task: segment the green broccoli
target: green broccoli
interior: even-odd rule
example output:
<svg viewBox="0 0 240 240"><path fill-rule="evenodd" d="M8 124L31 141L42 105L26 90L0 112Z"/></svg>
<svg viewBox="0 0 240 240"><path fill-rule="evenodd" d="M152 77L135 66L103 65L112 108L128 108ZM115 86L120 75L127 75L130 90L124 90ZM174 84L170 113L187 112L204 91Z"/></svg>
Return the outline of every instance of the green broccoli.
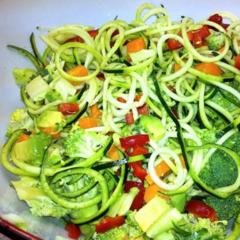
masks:
<svg viewBox="0 0 240 240"><path fill-rule="evenodd" d="M203 181L211 187L214 188L222 187L232 185L236 180L238 176L238 172L236 164L232 158L227 154L221 150L217 150L210 158L206 164L201 171L199 176ZM238 132L237 132L227 140L224 144L224 146L229 148L238 154L240 154L240 133Z"/></svg>
<svg viewBox="0 0 240 240"><path fill-rule="evenodd" d="M240 215L240 196L238 195L231 195L230 197L223 199L213 196L209 196L204 200L207 204L213 208L214 208L217 213L219 220L228 220L232 218L235 218L239 213Z"/></svg>
<svg viewBox="0 0 240 240"><path fill-rule="evenodd" d="M13 71L13 75L17 84L20 85L25 85L29 82L35 77L37 76L37 72L31 69L22 69L14 68Z"/></svg>
<svg viewBox="0 0 240 240"><path fill-rule="evenodd" d="M31 213L36 216L50 216L58 218L65 216L69 213L69 210L62 207L51 200L44 192L41 188L39 184L38 180L35 179L30 177L21 177L21 179L17 181L12 181L12 184L14 187L20 200L24 200L29 205Z"/></svg>
<svg viewBox="0 0 240 240"><path fill-rule="evenodd" d="M221 222L213 222L209 219L205 218L197 218L193 216L190 214L185 214L182 223L181 222L177 225L175 227L172 232L175 237L175 239L182 240L205 240L209 239L214 240L224 240L226 235L226 226Z"/></svg>
<svg viewBox="0 0 240 240"><path fill-rule="evenodd" d="M52 89L48 91L45 97L46 97L46 99L50 102L56 101L57 100L62 99L61 95L56 91L53 89Z"/></svg>
<svg viewBox="0 0 240 240"><path fill-rule="evenodd" d="M33 121L27 112L27 110L23 108L18 108L12 113L10 118L10 122L7 129L6 136L10 136L13 132L19 129L25 129L29 131L31 131L32 130L34 126L34 122Z"/></svg>
<svg viewBox="0 0 240 240"><path fill-rule="evenodd" d="M219 32L215 32L213 33L209 36L207 40L209 49L214 51L218 50L223 46L225 41L225 37L223 33Z"/></svg>
<svg viewBox="0 0 240 240"><path fill-rule="evenodd" d="M71 130L69 134L66 138L64 143L66 155L71 158L88 158L94 155L98 149L99 150L106 142L109 136L107 136L93 132L89 132L80 128L76 128L76 129Z"/></svg>
<svg viewBox="0 0 240 240"><path fill-rule="evenodd" d="M127 216L126 220L124 225L120 226L121 227L114 228L104 233L100 234L96 234L93 238L95 240L121 240L125 239L138 240L143 240L145 239L144 234L138 225L134 218L134 213L132 212L130 212Z"/></svg>

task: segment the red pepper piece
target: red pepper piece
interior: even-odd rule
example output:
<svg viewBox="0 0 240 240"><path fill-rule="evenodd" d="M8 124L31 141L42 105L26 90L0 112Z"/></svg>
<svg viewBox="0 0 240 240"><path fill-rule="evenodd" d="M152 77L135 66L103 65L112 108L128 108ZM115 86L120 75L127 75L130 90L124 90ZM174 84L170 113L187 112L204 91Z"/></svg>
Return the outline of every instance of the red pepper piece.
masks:
<svg viewBox="0 0 240 240"><path fill-rule="evenodd" d="M103 233L113 228L119 227L120 226L124 224L125 222L125 220L123 216L117 216L115 217L107 217L103 218L100 222L96 224L96 232L99 233Z"/></svg>
<svg viewBox="0 0 240 240"><path fill-rule="evenodd" d="M132 125L134 123L134 119L133 114L134 113L130 112L125 115L125 120L128 125Z"/></svg>
<svg viewBox="0 0 240 240"><path fill-rule="evenodd" d="M194 47L197 48L202 46L203 44L203 39L199 33L194 33L192 42L193 42Z"/></svg>
<svg viewBox="0 0 240 240"><path fill-rule="evenodd" d="M121 147L125 149L132 148L130 147L142 146L146 145L149 141L149 136L146 134L137 134L139 135L135 135L123 138L120 138Z"/></svg>
<svg viewBox="0 0 240 240"><path fill-rule="evenodd" d="M128 193L129 192L131 188L136 187L139 189L139 193L136 196L132 204L130 209L133 210L139 210L144 204L144 198L145 190L144 186L142 182L128 181L126 181L124 189L124 191Z"/></svg>
<svg viewBox="0 0 240 240"><path fill-rule="evenodd" d="M65 229L66 229L68 233L68 237L74 239L78 239L80 237L81 233L80 228L76 225L72 223L68 223L65 227Z"/></svg>
<svg viewBox="0 0 240 240"><path fill-rule="evenodd" d="M145 147L141 146L138 146L131 148L127 150L126 151L128 155L128 156L132 156L143 155L148 154L148 149Z"/></svg>
<svg viewBox="0 0 240 240"><path fill-rule="evenodd" d="M214 209L203 202L199 200L192 199L187 203L186 208L187 212L191 213L196 216L199 217L204 218L208 218L212 221L216 221L217 219L217 215L215 210Z"/></svg>
<svg viewBox="0 0 240 240"><path fill-rule="evenodd" d="M235 67L240 70L240 55L237 55L235 58Z"/></svg>
<svg viewBox="0 0 240 240"><path fill-rule="evenodd" d="M215 14L211 16L208 18L209 21L214 22L218 24L221 24L223 20L222 16L219 15L219 14Z"/></svg>
<svg viewBox="0 0 240 240"><path fill-rule="evenodd" d="M75 113L79 111L79 105L76 103L62 103L58 105L58 111L59 111L64 115L70 115Z"/></svg>
<svg viewBox="0 0 240 240"><path fill-rule="evenodd" d="M182 44L177 41L178 40L172 39L168 39L167 41L167 45L169 50L176 50L182 48Z"/></svg>
<svg viewBox="0 0 240 240"><path fill-rule="evenodd" d="M137 108L138 114L143 115L148 115L149 113L149 112L148 108L146 104L142 105L142 106Z"/></svg>
<svg viewBox="0 0 240 240"><path fill-rule="evenodd" d="M143 181L144 181L146 176L147 176L147 172L142 166L142 162L140 161L136 161L138 162L129 163L128 165L131 169L132 167L133 173L133 175Z"/></svg>
<svg viewBox="0 0 240 240"><path fill-rule="evenodd" d="M203 27L198 30L200 31L198 31L200 36L204 39L208 37L211 33L210 34L209 27L205 25L203 26L201 26Z"/></svg>

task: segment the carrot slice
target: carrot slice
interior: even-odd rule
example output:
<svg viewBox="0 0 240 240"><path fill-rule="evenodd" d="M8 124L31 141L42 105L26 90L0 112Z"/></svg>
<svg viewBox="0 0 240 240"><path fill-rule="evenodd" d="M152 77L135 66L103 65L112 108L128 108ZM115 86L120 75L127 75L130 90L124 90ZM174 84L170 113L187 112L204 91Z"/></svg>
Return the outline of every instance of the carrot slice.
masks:
<svg viewBox="0 0 240 240"><path fill-rule="evenodd" d="M80 118L79 121L79 126L84 129L92 128L95 127L99 126L99 119L94 117L82 117L84 118Z"/></svg>
<svg viewBox="0 0 240 240"><path fill-rule="evenodd" d="M96 118L100 116L101 116L102 113L99 109L97 104L95 104L91 106L90 109L91 116Z"/></svg>
<svg viewBox="0 0 240 240"><path fill-rule="evenodd" d="M56 131L57 130L53 127L49 127L45 128L40 128L40 130L46 134L51 136L55 139L58 139L60 136L60 132Z"/></svg>
<svg viewBox="0 0 240 240"><path fill-rule="evenodd" d="M167 175L169 173L170 169L168 165L163 161L159 163L155 168L155 170L157 174L159 177L163 177ZM153 181L150 175L151 174L148 174L145 179L146 179L146 180L149 184L153 184Z"/></svg>
<svg viewBox="0 0 240 240"><path fill-rule="evenodd" d="M141 50L146 48L144 40L142 37L138 37L140 38L137 38L127 43L127 50L128 54L140 51Z"/></svg>
<svg viewBox="0 0 240 240"><path fill-rule="evenodd" d="M19 135L21 136L17 139L16 143L18 143L28 140L30 136L26 134L21 134L23 135Z"/></svg>
<svg viewBox="0 0 240 240"><path fill-rule="evenodd" d="M195 64L195 69L204 73L212 75L219 76L222 74L222 71L218 65L214 63L200 63L196 65Z"/></svg>
<svg viewBox="0 0 240 240"><path fill-rule="evenodd" d="M113 160L119 160L120 158L120 156L118 148L116 146L112 145L108 151L106 155L108 155L106 156Z"/></svg>
<svg viewBox="0 0 240 240"><path fill-rule="evenodd" d="M180 70L181 68L180 64L176 63L174 65L174 72L176 72Z"/></svg>
<svg viewBox="0 0 240 240"><path fill-rule="evenodd" d="M79 65L69 70L67 73L72 76L77 77L83 77L88 75L88 71L87 68L83 67L85 66ZM75 81L68 81L71 82L72 85L77 86L82 84L81 82Z"/></svg>
<svg viewBox="0 0 240 240"><path fill-rule="evenodd" d="M153 199L156 195L158 195L165 200L169 200L169 197L165 195L161 194L162 189L158 186L155 184L153 184L149 186L145 189L144 198L144 200L146 203Z"/></svg>

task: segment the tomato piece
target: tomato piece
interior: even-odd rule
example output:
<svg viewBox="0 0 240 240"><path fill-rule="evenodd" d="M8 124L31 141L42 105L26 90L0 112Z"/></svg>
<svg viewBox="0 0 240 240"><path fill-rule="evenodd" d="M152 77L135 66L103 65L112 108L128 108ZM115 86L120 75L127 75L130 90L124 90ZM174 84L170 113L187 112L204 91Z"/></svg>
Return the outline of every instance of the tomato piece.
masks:
<svg viewBox="0 0 240 240"><path fill-rule="evenodd" d="M149 112L148 108L146 104L145 104L142 106L137 108L138 114L143 115L148 115L149 113Z"/></svg>
<svg viewBox="0 0 240 240"><path fill-rule="evenodd" d="M119 227L120 226L124 224L125 222L125 220L123 216L117 216L115 217L107 217L103 218L100 222L96 224L96 232L99 233L103 233L113 228Z"/></svg>
<svg viewBox="0 0 240 240"><path fill-rule="evenodd" d="M211 16L207 19L210 21L214 22L218 24L221 24L223 20L222 16L218 14L215 14Z"/></svg>
<svg viewBox="0 0 240 240"><path fill-rule="evenodd" d="M125 149L127 149L133 147L139 146L143 146L149 142L149 136L146 134L139 134L137 135L129 136L124 138L120 138L121 147Z"/></svg>
<svg viewBox="0 0 240 240"><path fill-rule="evenodd" d="M167 42L167 46L169 50L176 50L182 48L182 44L177 41L178 40L172 39L168 39Z"/></svg>
<svg viewBox="0 0 240 240"><path fill-rule="evenodd" d="M97 74L97 78L101 80L105 80L105 76L104 73L100 72Z"/></svg>
<svg viewBox="0 0 240 240"><path fill-rule="evenodd" d="M65 229L66 229L68 233L68 237L74 239L78 239L80 237L81 233L80 228L76 225L72 223L68 223L67 225L66 223Z"/></svg>
<svg viewBox="0 0 240 240"><path fill-rule="evenodd" d="M131 188L136 187L139 189L139 192L134 199L133 203L132 204L130 209L133 210L139 210L144 204L144 197L145 191L144 184L141 182L130 181L126 181L124 188L124 191L128 193L129 192Z"/></svg>
<svg viewBox="0 0 240 240"><path fill-rule="evenodd" d="M118 97L117 100L122 103L126 103L126 100L124 98L120 97Z"/></svg>
<svg viewBox="0 0 240 240"><path fill-rule="evenodd" d="M230 24L223 23L219 24L226 30L229 26Z"/></svg>
<svg viewBox="0 0 240 240"><path fill-rule="evenodd" d="M88 33L92 38L95 38L98 34L98 29L92 29L94 30L89 30Z"/></svg>
<svg viewBox="0 0 240 240"><path fill-rule="evenodd" d="M58 111L59 111L64 115L70 115L75 113L79 111L79 105L76 103L62 103L58 105Z"/></svg>
<svg viewBox="0 0 240 240"><path fill-rule="evenodd" d="M128 125L132 125L134 123L134 119L133 114L134 113L130 112L125 115L125 120Z"/></svg>
<svg viewBox="0 0 240 240"><path fill-rule="evenodd" d="M199 200L192 199L187 203L186 208L187 212L191 213L196 216L199 217L204 218L208 218L212 221L216 221L217 219L217 215L215 210L214 209L203 202Z"/></svg>
<svg viewBox="0 0 240 240"><path fill-rule="evenodd" d="M240 55L237 55L235 58L235 67L240 70Z"/></svg>
<svg viewBox="0 0 240 240"><path fill-rule="evenodd" d="M144 181L146 176L147 176L147 172L142 166L142 162L140 161L136 161L138 162L129 163L128 165L133 171L133 175L143 181Z"/></svg>

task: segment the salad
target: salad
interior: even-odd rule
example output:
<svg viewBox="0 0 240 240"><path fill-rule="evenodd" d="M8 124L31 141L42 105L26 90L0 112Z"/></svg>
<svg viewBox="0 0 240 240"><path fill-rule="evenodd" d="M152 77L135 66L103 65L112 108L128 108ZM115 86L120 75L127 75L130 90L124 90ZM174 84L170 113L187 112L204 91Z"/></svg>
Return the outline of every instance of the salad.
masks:
<svg viewBox="0 0 240 240"><path fill-rule="evenodd" d="M65 222L69 237L75 239L115 240L130 239L141 240L145 239L168 240L237 239L240 235L240 134L239 130L240 118L240 22L236 16L227 12L216 13L199 22L184 16L178 22L172 21L164 5L156 6L146 3L139 7L132 22L128 23L116 18L97 28L81 25L68 25L48 30L41 38L47 45L43 53L38 52L34 34L30 36L32 52L13 45L7 46L31 60L34 69L14 68L13 74L20 89L21 97L25 106L13 112L6 132L7 140L2 149L1 163L10 172L19 177L11 182L20 200L25 201L33 215L44 217L49 216L61 219Z"/></svg>

